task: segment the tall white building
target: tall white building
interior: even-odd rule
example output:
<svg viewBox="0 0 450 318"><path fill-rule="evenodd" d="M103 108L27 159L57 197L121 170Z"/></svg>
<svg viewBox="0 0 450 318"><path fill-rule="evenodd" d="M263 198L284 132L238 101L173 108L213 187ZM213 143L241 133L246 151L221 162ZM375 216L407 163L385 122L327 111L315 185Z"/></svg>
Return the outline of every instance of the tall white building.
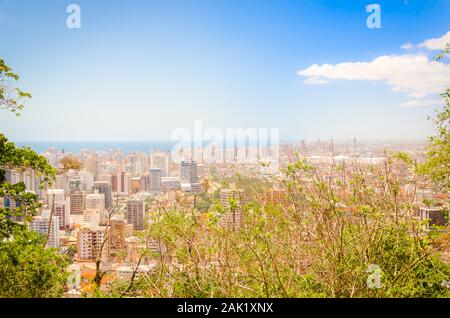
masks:
<svg viewBox="0 0 450 318"><path fill-rule="evenodd" d="M99 212L103 212L105 209L105 197L103 193L94 193L90 194L86 194L86 210L94 210Z"/></svg>
<svg viewBox="0 0 450 318"><path fill-rule="evenodd" d="M48 189L47 194L47 205L50 209L53 203L53 197L55 200L55 204L64 204L65 202L65 197L64 190L62 189Z"/></svg>
<svg viewBox="0 0 450 318"><path fill-rule="evenodd" d="M161 169L161 176L164 177L168 177L170 173L169 165L170 163L169 153L163 152L159 152L157 153L151 153L149 157L150 164L150 168L157 168Z"/></svg>
<svg viewBox="0 0 450 318"><path fill-rule="evenodd" d="M89 191L93 188L94 182L94 175L90 172L86 170L83 170L79 172L80 186L81 190L85 191Z"/></svg>
<svg viewBox="0 0 450 318"><path fill-rule="evenodd" d="M30 230L37 232L44 235L47 235L49 227L49 218L42 216L34 216L29 226ZM59 217L53 215L52 219L49 238L47 242L47 246L58 248L59 246Z"/></svg>
<svg viewBox="0 0 450 318"><path fill-rule="evenodd" d="M86 210L83 214L82 219L82 224L89 227L93 229L97 229L99 226L102 220L102 214L97 211Z"/></svg>

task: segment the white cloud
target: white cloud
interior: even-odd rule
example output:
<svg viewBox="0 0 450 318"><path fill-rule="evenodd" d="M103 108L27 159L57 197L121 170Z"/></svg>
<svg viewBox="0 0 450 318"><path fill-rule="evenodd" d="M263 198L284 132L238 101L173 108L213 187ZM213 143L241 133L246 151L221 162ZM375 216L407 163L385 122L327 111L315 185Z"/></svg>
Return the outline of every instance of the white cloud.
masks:
<svg viewBox="0 0 450 318"><path fill-rule="evenodd" d="M404 54L400 55L381 56L369 62L350 62L335 64L327 64L319 65L315 64L305 69L298 71L298 74L308 78L303 82L310 85L319 84L323 84L331 80L358 80L381 81L392 87L392 91L405 93L409 96L416 98L423 98L429 95L441 93L444 89L450 85L450 66L433 60L429 60L427 56L423 55Z"/></svg>
<svg viewBox="0 0 450 318"><path fill-rule="evenodd" d="M316 77L310 77L305 80L304 81L305 84L310 85L314 85L327 84L329 81L325 79Z"/></svg>
<svg viewBox="0 0 450 318"><path fill-rule="evenodd" d="M410 50L414 48L414 45L410 43L406 43L402 45L401 48L401 49L406 50Z"/></svg>
<svg viewBox="0 0 450 318"><path fill-rule="evenodd" d="M448 42L449 44L450 42L450 31L446 33L446 34L439 38L435 38L429 39L421 43L416 47L420 48L425 48L429 50L442 50Z"/></svg>
<svg viewBox="0 0 450 318"><path fill-rule="evenodd" d="M436 99L415 99L417 100L412 100L404 102L400 104L400 107L410 108L415 107L435 107L442 104L442 100Z"/></svg>

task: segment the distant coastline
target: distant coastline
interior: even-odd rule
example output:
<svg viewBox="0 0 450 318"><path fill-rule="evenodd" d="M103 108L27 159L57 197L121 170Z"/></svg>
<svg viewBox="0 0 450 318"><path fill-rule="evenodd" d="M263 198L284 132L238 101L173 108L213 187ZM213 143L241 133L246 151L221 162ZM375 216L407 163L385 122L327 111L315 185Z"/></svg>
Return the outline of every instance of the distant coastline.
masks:
<svg viewBox="0 0 450 318"><path fill-rule="evenodd" d="M177 141L84 141L74 142L57 141L35 142L30 142L23 141L19 142L15 142L16 146L30 146L35 152L42 153L51 148L54 148L60 151L77 154L83 149L87 149L93 151L99 151L120 150L126 153L135 152L148 152L152 150L170 151Z"/></svg>
<svg viewBox="0 0 450 318"><path fill-rule="evenodd" d="M166 151L170 152L177 143L177 141L13 141L18 147L28 146L38 153L42 153L51 148L55 148L59 151L63 151L69 153L79 154L82 149L87 149L93 151L99 151L120 150L125 153L136 152L148 152L152 150ZM360 140L360 142L370 144L425 144L427 140ZM280 144L298 144L299 140L297 141L289 140L280 141ZM340 144L349 143L352 141L334 140L335 144ZM316 143L317 141L306 140L307 143ZM322 142L329 142L329 140L322 140Z"/></svg>

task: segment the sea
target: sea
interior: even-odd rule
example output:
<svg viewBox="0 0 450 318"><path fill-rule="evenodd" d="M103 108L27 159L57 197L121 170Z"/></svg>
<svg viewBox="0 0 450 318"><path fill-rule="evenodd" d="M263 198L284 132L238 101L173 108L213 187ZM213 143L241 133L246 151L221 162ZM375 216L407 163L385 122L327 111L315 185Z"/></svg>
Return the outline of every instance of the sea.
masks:
<svg viewBox="0 0 450 318"><path fill-rule="evenodd" d="M14 141L15 145L19 147L26 146L31 147L35 152L42 153L52 148L65 153L79 154L82 149L86 149L92 151L97 151L104 152L112 150L120 150L125 153L136 152L149 152L154 150L159 151L172 151L173 147L179 143L179 141L173 141L29 141L31 142L23 141ZM203 147L205 147L210 143L207 141L203 141ZM227 148L232 147L233 143L224 145ZM281 144L290 142L280 142Z"/></svg>
<svg viewBox="0 0 450 318"><path fill-rule="evenodd" d="M17 147L28 146L38 153L42 153L51 148L53 148L65 153L79 154L82 149L87 149L93 151L99 151L120 150L125 153L136 152L148 152L154 150L165 151L169 151L176 145L177 141L102 141L92 141L62 142L56 141L34 142L30 141L30 142L23 141L21 142L14 142Z"/></svg>

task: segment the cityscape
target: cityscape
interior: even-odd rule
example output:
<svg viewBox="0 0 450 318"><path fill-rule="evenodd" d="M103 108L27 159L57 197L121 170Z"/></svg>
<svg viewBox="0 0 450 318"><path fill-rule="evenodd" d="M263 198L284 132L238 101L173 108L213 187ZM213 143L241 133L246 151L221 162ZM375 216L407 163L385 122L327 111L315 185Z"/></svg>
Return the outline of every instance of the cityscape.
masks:
<svg viewBox="0 0 450 318"><path fill-rule="evenodd" d="M113 298L124 304L132 300L171 299L167 312L211 315L220 312L285 312L288 304L279 300L335 299L409 298L450 298L450 54L450 3L446 0L320 1L154 0L145 2L102 0L97 1L0 1L0 119L0 298L57 298L62 301Z"/></svg>
<svg viewBox="0 0 450 318"><path fill-rule="evenodd" d="M72 283L66 293L66 297L79 297L88 290L96 270L96 261L101 261L102 270L108 271L106 280L128 281L134 273L150 275L155 271L160 255L165 253L165 246L154 239L145 239L141 237L156 211L180 206L186 209L197 209L203 213L208 212L217 201L226 210L230 208L230 198L237 198L237 209L220 216L219 225L225 228L235 230L244 226L243 208L248 199L246 190L239 188L240 181L235 176L265 185L258 195L265 204L287 204L287 193L282 181L282 170L302 157L319 168L319 172L326 173L335 162L353 164L357 162L367 165L380 166L386 162L388 148L391 153L403 152L420 162L425 162L425 142L377 143L360 142L355 138L348 142L319 141L307 143L303 140L296 143L278 145L280 165L280 171L268 171L260 162L252 163L236 160L220 163L210 163L203 160L203 149L194 150L191 158L184 158L179 162L173 162L170 152L155 149L147 152L133 152L125 153L119 149L104 151L81 149L79 153L68 153L61 149L49 148L41 154L59 172L52 187L40 188L41 179L32 173L21 173L6 170L6 181L12 184L23 182L27 190L38 194L42 207L29 224L31 230L48 236L47 246L59 249L60 253L69 255L74 259L67 269L71 274ZM446 194L433 192L430 188L415 189L415 201L420 207L415 217L419 220L433 219L431 225L445 225L442 208L448 199ZM3 198L2 207L12 209L20 208L20 204L7 196ZM225 158L236 158L240 148L225 149ZM146 257L145 261L139 261L140 252L147 249L152 256ZM439 205L431 207L421 204L425 200L437 200ZM408 170L400 170L404 177L408 178ZM23 217L14 219L19 222L25 221ZM244 151L249 152L249 147L244 147ZM450 257L447 250L444 257Z"/></svg>

